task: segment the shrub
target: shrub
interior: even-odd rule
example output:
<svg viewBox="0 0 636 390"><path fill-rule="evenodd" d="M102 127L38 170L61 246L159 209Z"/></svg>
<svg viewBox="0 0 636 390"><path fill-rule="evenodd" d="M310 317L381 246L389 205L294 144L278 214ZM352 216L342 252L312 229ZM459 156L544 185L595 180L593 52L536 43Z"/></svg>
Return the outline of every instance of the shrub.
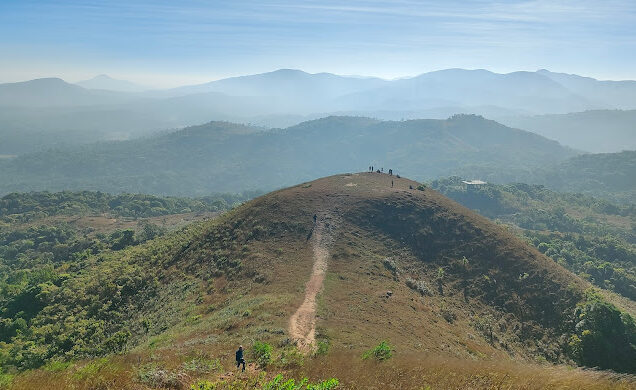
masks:
<svg viewBox="0 0 636 390"><path fill-rule="evenodd" d="M419 293L423 296L428 296L432 295L430 290L424 281L420 281L410 278L409 277L406 281L406 285L410 288L418 292Z"/></svg>
<svg viewBox="0 0 636 390"><path fill-rule="evenodd" d="M332 378L316 384L308 384L307 386L307 390L330 390L335 389L339 384L339 382L337 378Z"/></svg>
<svg viewBox="0 0 636 390"><path fill-rule="evenodd" d="M182 364L183 369L187 371L192 372L199 374L203 374L221 370L222 367L219 359L214 359L214 360L203 357L198 357L187 361Z"/></svg>
<svg viewBox="0 0 636 390"><path fill-rule="evenodd" d="M184 372L175 372L160 368L155 365L151 364L140 367L138 374L139 381L151 387L156 388L181 389L185 387L190 378Z"/></svg>
<svg viewBox="0 0 636 390"><path fill-rule="evenodd" d="M253 356L257 363L261 368L265 368L271 362L272 358L271 356L273 347L269 344L257 341L253 344L252 350Z"/></svg>
<svg viewBox="0 0 636 390"><path fill-rule="evenodd" d="M190 386L190 390L216 390L219 386L220 382L213 383L207 380L200 380L196 383Z"/></svg>
<svg viewBox="0 0 636 390"><path fill-rule="evenodd" d="M304 390L302 389L311 390L330 390L335 389L339 384L339 382L335 377L318 383L309 383L307 377L297 382L293 378L286 380L282 374L279 374L270 381L265 383L261 388L263 390Z"/></svg>
<svg viewBox="0 0 636 390"><path fill-rule="evenodd" d="M569 339L568 347L570 356L580 365L610 369L625 372L636 372L636 325L632 317L622 312L610 303L604 302L600 296L588 292L587 301L578 307L575 313L576 322L573 335Z"/></svg>
<svg viewBox="0 0 636 390"><path fill-rule="evenodd" d="M387 360L392 357L392 346L386 341L382 341L380 344L364 353L362 357L364 359L373 358L379 361L383 361Z"/></svg>
<svg viewBox="0 0 636 390"><path fill-rule="evenodd" d="M298 349L294 347L290 347L282 350L280 356L276 365L282 368L286 368L301 367L304 365L304 356Z"/></svg>
<svg viewBox="0 0 636 390"><path fill-rule="evenodd" d="M318 356L325 355L328 353L329 347L329 342L327 341L318 341L316 350L314 352L314 356Z"/></svg>

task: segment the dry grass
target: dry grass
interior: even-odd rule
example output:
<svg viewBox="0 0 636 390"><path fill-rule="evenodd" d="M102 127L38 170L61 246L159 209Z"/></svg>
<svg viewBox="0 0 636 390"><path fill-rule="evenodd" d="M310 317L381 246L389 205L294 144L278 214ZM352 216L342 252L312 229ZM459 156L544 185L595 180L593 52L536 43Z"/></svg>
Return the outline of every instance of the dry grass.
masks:
<svg viewBox="0 0 636 390"><path fill-rule="evenodd" d="M636 389L636 377L607 371L584 370L570 367L502 360L496 361L479 361L418 354L398 354L386 362L362 361L360 354L347 351L336 351L324 356L306 360L304 367L283 372L287 378L309 377L313 381L319 381L334 377L340 381L339 389L454 389L525 390L562 389L619 390ZM228 378L228 373L235 371L227 361L223 369L203 374L185 370L183 364L189 357L167 352L156 364L159 374L153 382L144 384L139 374L148 366L141 357L133 356L104 359L80 363L59 372L40 370L18 376L10 388L16 390L49 389L104 390L127 389L187 389L199 379L214 381ZM252 368L251 372L240 375L229 374L230 382L235 381L237 388L262 374ZM266 377L272 377L281 371L271 369Z"/></svg>
<svg viewBox="0 0 636 390"><path fill-rule="evenodd" d="M387 362L362 361L360 356L349 352L335 352L323 359L315 359L302 370L292 373L298 377L304 374L315 379L325 378L334 376L340 380L342 389L503 389L592 389L596 390L609 389L636 389L636 377L603 371L585 370L562 366L543 365L505 360L491 361L481 361L412 354L407 356L398 354Z"/></svg>
<svg viewBox="0 0 636 390"><path fill-rule="evenodd" d="M553 344L555 339L548 321L530 328L530 320L515 318L518 313L501 310L509 293L524 289L526 296L519 298L524 314L543 308L533 300L563 295L566 287L581 291L584 283L498 227L432 191L409 190L415 183L397 178L393 189L388 175L363 174L352 176L335 176L266 195L216 219L212 224L236 235L202 234L194 243L207 243L211 252L227 240L231 257L241 259L242 274L201 281L206 291L179 324L139 344L131 354L93 362L82 362L60 371L38 370L16 376L12 389L150 389L139 380L139 369L151 363L177 377L183 389L200 378L216 381L223 372L197 375L183 371L182 366L193 353L202 353L212 359L220 359L225 371L232 371L233 352L238 344L249 345L257 340L271 343L279 352L288 336L286 327L290 316L302 301L305 284L311 272L312 254L306 237L313 223L311 216L320 209L333 207L333 195L347 199L338 211L347 216L333 248L323 291L318 297L317 339L329 341L332 351L325 356L307 360L304 366L287 373L287 377L309 377L313 382L336 376L344 389L454 389L636 389L635 377L525 362L542 353L537 344ZM384 363L361 361L362 352L386 338L396 349L395 357ZM476 294L465 296L461 282L468 277L476 283L493 274L499 287L491 298ZM493 313L497 321L495 342L481 335L472 323L475 318ZM206 256L179 259L178 266L196 274L208 261ZM406 285L408 277L424 280L433 291L432 296L423 296ZM420 221L431 221L430 226L407 219L413 209L423 214L436 212ZM385 257L393 257L401 270L397 275L382 265ZM445 266L444 293L437 292L437 269ZM470 261L466 269L454 269L453 259L461 259L464 254ZM435 232L420 242L441 247L418 247L417 233ZM541 330L546 339L533 335L524 338L523 330ZM520 273L529 272L528 285L517 286ZM368 200L388 206L383 211ZM438 235L449 231L458 237L446 237ZM471 252L459 252L463 248L478 248ZM443 315L452 310L452 322ZM487 241L481 252L477 243ZM474 291L484 290L477 283ZM383 218L389 225L375 221ZM513 324L524 326L513 330ZM244 235L250 239L237 240Z"/></svg>

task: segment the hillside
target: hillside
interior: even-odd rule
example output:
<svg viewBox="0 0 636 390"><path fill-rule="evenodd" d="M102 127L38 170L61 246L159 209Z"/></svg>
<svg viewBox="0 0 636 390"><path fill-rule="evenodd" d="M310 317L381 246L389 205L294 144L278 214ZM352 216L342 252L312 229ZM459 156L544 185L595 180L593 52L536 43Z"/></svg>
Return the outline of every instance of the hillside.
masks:
<svg viewBox="0 0 636 390"><path fill-rule="evenodd" d="M0 194L13 191L83 189L117 192L135 192L176 195L200 196L212 192L234 192L249 189L273 189L318 176L332 174L341 170L357 170L373 165L377 168L394 168L399 174L410 175L420 180L455 174L480 177L487 180L510 181L525 177L536 168L552 162L557 163L577 153L536 134L509 128L481 117L461 115L444 120L385 121L358 117L331 117L302 123L289 128L264 131L258 128L224 122L213 122L154 137L120 142L100 143L89 146L54 150L23 156L7 161L0 161Z"/></svg>
<svg viewBox="0 0 636 390"><path fill-rule="evenodd" d="M551 383L579 388L630 388L634 378L536 366L530 361L571 362L635 372L633 319L588 290L589 285L495 224L430 189L416 189L417 182L384 174L365 173L338 175L291 187L257 198L214 220L192 224L177 232L125 250L99 253L34 278L22 297L4 304L18 310L26 301L35 300L21 329L3 348L0 354L4 370L46 367L42 370L26 372L13 378L13 388L72 386L79 388L184 388L197 380L231 380L246 387L261 372L308 376L315 381L337 376L345 389L392 386L396 388L505 386L511 388L541 388ZM229 368L237 344L249 345L248 360L259 362L261 368L250 367L247 374L222 373ZM387 339L395 356L387 365L369 362L362 368L361 353ZM107 358L68 364L59 361L101 357ZM299 351L319 350L318 357L302 356ZM445 376L430 371L445 366ZM370 377L359 372L376 372Z"/></svg>
<svg viewBox="0 0 636 390"><path fill-rule="evenodd" d="M552 189L563 192L578 193L603 197L616 202L625 203L636 203L636 151L625 151L618 153L585 154L568 159L560 163L540 169L529 175L527 179L521 181L543 184Z"/></svg>
<svg viewBox="0 0 636 390"><path fill-rule="evenodd" d="M491 219L510 226L529 242L561 265L598 286L615 292L636 301L636 208L635 204L625 205L616 205L605 200L579 194L558 193L541 186L518 183L506 185L489 184L468 188L459 177L431 181L431 187L465 206L470 208Z"/></svg>
<svg viewBox="0 0 636 390"><path fill-rule="evenodd" d="M558 141L562 144L577 149L597 153L617 152L636 149L636 137L634 131L634 125L636 121L636 110L594 110L590 111L562 114L530 116L498 117L498 121L512 127L524 129Z"/></svg>

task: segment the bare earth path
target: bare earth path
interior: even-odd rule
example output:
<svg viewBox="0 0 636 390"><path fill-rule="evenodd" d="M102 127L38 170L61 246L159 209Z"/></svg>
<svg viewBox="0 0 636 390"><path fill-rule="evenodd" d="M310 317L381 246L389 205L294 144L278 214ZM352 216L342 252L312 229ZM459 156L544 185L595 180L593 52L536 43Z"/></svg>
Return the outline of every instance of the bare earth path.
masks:
<svg viewBox="0 0 636 390"><path fill-rule="evenodd" d="M316 297L322 288L327 268L327 262L329 255L329 247L333 241L333 231L337 226L334 215L326 214L319 218L315 226L311 237L311 241L314 257L314 262L311 276L306 285L305 296L304 301L290 319L289 330L292 339L295 340L299 349L304 352L310 352L315 345L316 306Z"/></svg>

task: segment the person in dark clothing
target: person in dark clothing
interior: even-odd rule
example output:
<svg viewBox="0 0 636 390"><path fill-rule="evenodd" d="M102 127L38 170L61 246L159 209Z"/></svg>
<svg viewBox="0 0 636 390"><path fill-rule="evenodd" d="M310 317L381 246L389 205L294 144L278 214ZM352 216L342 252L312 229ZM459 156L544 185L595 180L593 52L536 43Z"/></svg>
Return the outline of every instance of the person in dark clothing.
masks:
<svg viewBox="0 0 636 390"><path fill-rule="evenodd" d="M314 225L317 221L317 215L315 214L314 213L313 217Z"/></svg>
<svg viewBox="0 0 636 390"><path fill-rule="evenodd" d="M393 189L394 184L393 179L391 182L391 186Z"/></svg>
<svg viewBox="0 0 636 390"><path fill-rule="evenodd" d="M244 372L246 367L246 363L244 359L243 347L241 346L239 346L239 348L236 352L236 357L237 369L239 368L241 364L243 365L242 370Z"/></svg>

